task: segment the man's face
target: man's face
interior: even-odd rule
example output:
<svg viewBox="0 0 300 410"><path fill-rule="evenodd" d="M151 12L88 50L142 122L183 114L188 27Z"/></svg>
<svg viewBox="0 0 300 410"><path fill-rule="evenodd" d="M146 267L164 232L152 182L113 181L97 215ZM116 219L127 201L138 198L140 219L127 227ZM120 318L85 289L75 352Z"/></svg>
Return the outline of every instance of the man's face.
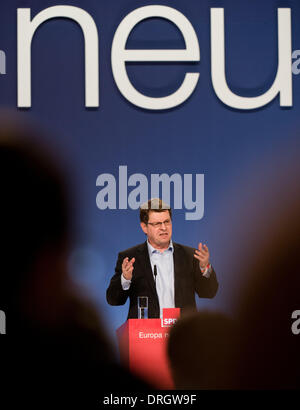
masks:
<svg viewBox="0 0 300 410"><path fill-rule="evenodd" d="M149 211L149 220L147 224L141 222L141 227L144 232L147 236L150 244L157 249L166 249L169 245L171 239L172 233L172 223L169 212L168 210L161 212Z"/></svg>

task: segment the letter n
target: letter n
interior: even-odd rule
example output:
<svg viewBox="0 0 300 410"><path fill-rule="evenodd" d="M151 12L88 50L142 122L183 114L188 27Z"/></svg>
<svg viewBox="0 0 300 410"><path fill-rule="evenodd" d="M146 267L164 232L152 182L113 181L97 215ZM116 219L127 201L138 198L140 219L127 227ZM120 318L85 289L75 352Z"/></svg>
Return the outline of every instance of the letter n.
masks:
<svg viewBox="0 0 300 410"><path fill-rule="evenodd" d="M18 73L18 107L27 108L31 107L31 44L34 33L41 24L50 19L55 18L66 18L71 19L77 22L81 28L84 36L85 52L85 107L99 107L99 62L98 39L98 34L96 25L93 19L87 12L80 8L72 6L55 6L44 9L31 20L31 8L21 8L17 9L18 31L17 39Z"/></svg>

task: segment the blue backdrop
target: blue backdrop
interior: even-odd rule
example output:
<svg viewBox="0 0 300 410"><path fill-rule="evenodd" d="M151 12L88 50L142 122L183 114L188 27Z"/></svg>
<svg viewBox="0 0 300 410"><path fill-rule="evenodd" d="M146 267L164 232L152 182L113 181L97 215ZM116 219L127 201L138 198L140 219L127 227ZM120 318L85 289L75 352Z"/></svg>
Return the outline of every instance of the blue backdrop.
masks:
<svg viewBox="0 0 300 410"><path fill-rule="evenodd" d="M50 133L45 138L65 156L70 172L69 180L76 193L73 203L79 234L70 258L71 274L84 285L94 299L112 332L125 321L128 307L108 307L105 298L106 289L113 273L118 252L143 241L144 235L139 226L138 212L133 210L99 210L96 205L97 188L96 181L98 174L111 173L117 178L120 165L128 165L128 174L143 173L149 180L152 173L205 174L204 218L197 221L185 221L185 210L174 211L174 241L196 247L199 241L207 243L220 284L218 295L212 300L199 300L199 307L232 312L237 284L243 273L234 271L235 261L240 255L236 242L236 228L255 220L256 205L266 191L273 174L287 169L289 155L294 152L298 140L300 96L300 76L293 74L293 107L281 109L278 97L263 108L243 111L229 108L218 99L212 87L210 55L210 7L221 7L225 8L226 74L229 86L235 93L245 96L256 96L268 90L275 79L277 67L277 7L290 7L292 12L292 50L300 49L300 1L223 0L156 1L116 0L112 2L99 0L57 1L11 0L0 2L0 49L6 53L6 74L0 74L0 106L11 108L25 117L39 122ZM185 71L201 73L195 92L182 105L168 110L152 111L139 108L128 102L120 93L114 81L111 66L111 45L114 34L121 20L134 9L149 4L167 5L181 11L193 25L200 45L201 59L199 63L127 63L128 75L135 87L147 96L158 97L172 93L181 85ZM45 8L61 4L81 7L94 18L99 34L99 62L100 108L89 109L84 107L84 48L82 32L76 23L65 19L54 19L45 23L37 30L32 43L32 107L28 109L17 109L17 8L30 7L32 17ZM154 18L141 23L133 30L128 40L127 48L184 48L183 36L173 24L165 20ZM250 230L248 235L259 236L259 232Z"/></svg>

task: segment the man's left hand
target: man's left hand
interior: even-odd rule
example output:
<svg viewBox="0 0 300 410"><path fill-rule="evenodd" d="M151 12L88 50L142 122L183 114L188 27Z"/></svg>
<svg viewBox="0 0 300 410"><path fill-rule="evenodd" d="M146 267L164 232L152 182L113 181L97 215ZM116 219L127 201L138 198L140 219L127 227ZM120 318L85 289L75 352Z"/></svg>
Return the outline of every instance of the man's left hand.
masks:
<svg viewBox="0 0 300 410"><path fill-rule="evenodd" d="M206 267L209 263L209 258L210 256L209 251L206 245L201 243L199 243L198 248L199 249L195 250L194 257L199 261L200 269L205 269Z"/></svg>

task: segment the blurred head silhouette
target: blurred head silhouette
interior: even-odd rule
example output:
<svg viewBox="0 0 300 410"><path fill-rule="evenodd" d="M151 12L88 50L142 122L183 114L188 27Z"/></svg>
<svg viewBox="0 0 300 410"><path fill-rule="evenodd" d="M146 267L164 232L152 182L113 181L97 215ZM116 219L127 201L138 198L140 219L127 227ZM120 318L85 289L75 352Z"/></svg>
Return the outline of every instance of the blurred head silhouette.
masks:
<svg viewBox="0 0 300 410"><path fill-rule="evenodd" d="M241 212L244 221L243 234L239 236L236 245L236 260L242 252L244 259L239 261L240 266L234 270L236 277L243 281L234 295L238 314L239 328L236 353L238 366L237 385L244 389L291 389L300 387L300 336L292 333L293 312L300 309L300 219L299 215L300 201L299 175L300 171L299 154L299 136L296 141L280 150L279 162L275 166L273 157L272 168L268 167L260 173L260 181L254 180L260 188L252 192L253 204L249 201L247 213Z"/></svg>
<svg viewBox="0 0 300 410"><path fill-rule="evenodd" d="M5 368L3 359L1 365L7 380L16 388L23 405L29 400L31 406L41 407L40 396L57 405L57 401L78 404L78 400L83 400L86 407L89 401L99 399L99 392L132 388L134 382L142 389L146 386L116 364L111 344L101 323L94 307L71 280L68 273L68 257L72 234L72 217L67 184L63 177L66 172L60 165L62 161L55 152L41 142L46 139L41 131L27 124L20 123L18 118L6 114L5 120L0 118L1 225L1 268L0 309L6 313L9 344L8 364Z"/></svg>
<svg viewBox="0 0 300 410"><path fill-rule="evenodd" d="M197 312L199 313L189 314L179 319L171 329L168 344L168 355L176 389L226 389L232 387L232 371L233 367L232 356L232 345L234 338L235 325L231 319L220 313L212 312Z"/></svg>
<svg viewBox="0 0 300 410"><path fill-rule="evenodd" d="M4 119L2 117L0 135L1 204L1 244L2 254L1 269L3 273L1 287L1 303L5 310L46 316L51 320L52 309L58 308L61 291L67 279L66 256L69 244L70 226L70 214L66 184L62 177L63 173L56 162L54 155L41 144L41 132L31 126L19 123L17 118Z"/></svg>
<svg viewBox="0 0 300 410"><path fill-rule="evenodd" d="M293 312L300 309L300 245L299 190L293 190L293 195L286 198L282 205L282 213L273 215L273 223L265 229L261 229L257 248L253 254L253 258L249 260L245 272L246 282L240 293L239 317L238 360L239 365L238 386L244 389L300 389L300 358L299 353L300 337L292 332Z"/></svg>

